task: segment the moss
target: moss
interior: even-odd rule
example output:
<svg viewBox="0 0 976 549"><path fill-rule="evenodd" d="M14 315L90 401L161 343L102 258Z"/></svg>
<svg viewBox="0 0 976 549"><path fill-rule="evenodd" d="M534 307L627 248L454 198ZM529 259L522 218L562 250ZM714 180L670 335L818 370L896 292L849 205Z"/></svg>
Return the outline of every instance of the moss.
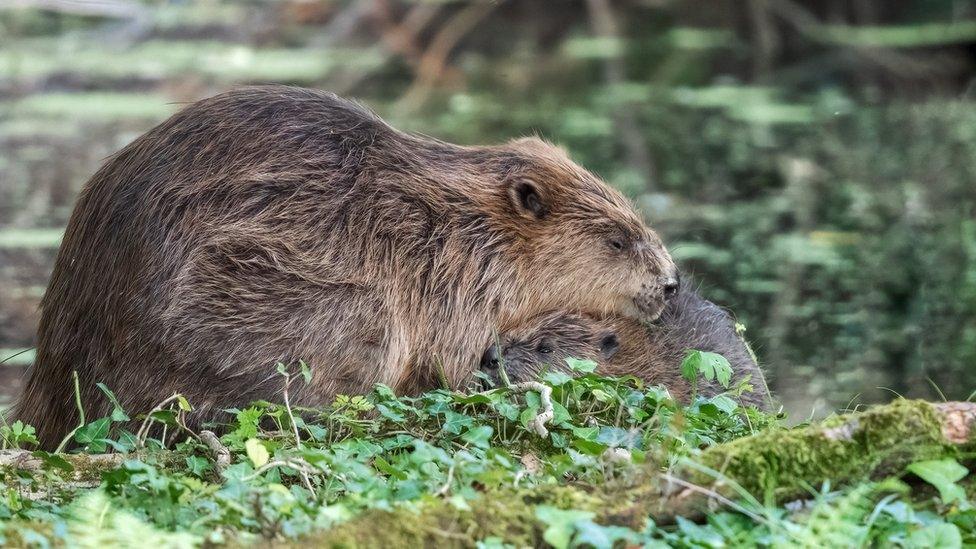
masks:
<svg viewBox="0 0 976 549"><path fill-rule="evenodd" d="M838 418L824 425L784 431L771 431L740 439L705 450L697 461L733 480L752 494L777 497L802 493L810 486L817 487L828 479L835 485L860 478L879 477L897 473L906 465L914 461L942 456L959 449L942 438L940 419L931 405L921 401L899 400L889 405ZM687 469L681 474L696 484L713 484L715 480L705 473Z"/></svg>
<svg viewBox="0 0 976 549"><path fill-rule="evenodd" d="M4 524L0 531L3 547L11 549L26 548L33 548L41 546L40 540L54 541L51 547L63 547L64 543L59 543L60 539L56 534L54 524L37 520L26 521L22 520L14 520Z"/></svg>
<svg viewBox="0 0 976 549"><path fill-rule="evenodd" d="M296 541L296 545L345 548L350 547L413 547L428 546L449 547L469 547L479 540L494 536L499 537L516 546L541 546L543 526L535 517L535 505L550 505L566 509L588 510L599 513L604 504L603 500L576 488L563 486L540 486L521 490L493 490L474 500L467 502L466 508L460 508L447 499L428 499L416 508L403 507L390 511L369 511L349 522L345 523L319 535Z"/></svg>

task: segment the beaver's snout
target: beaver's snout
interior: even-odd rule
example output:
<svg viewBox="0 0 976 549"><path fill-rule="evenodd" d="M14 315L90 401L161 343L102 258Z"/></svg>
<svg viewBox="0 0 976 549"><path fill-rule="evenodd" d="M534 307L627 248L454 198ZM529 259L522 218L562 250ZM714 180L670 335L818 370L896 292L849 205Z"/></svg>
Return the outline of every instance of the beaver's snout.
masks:
<svg viewBox="0 0 976 549"><path fill-rule="evenodd" d="M498 344L492 343L485 352L481 358L480 367L482 371L494 371L498 369L501 363L501 353Z"/></svg>
<svg viewBox="0 0 976 549"><path fill-rule="evenodd" d="M663 278L661 283L663 290L663 296L665 300L668 300L676 295L680 289L680 275L676 269L673 274Z"/></svg>
<svg viewBox="0 0 976 549"><path fill-rule="evenodd" d="M639 293L634 301L638 314L638 319L644 322L654 322L661 314L667 302L680 292L680 279L679 272L675 269L670 272L642 285Z"/></svg>

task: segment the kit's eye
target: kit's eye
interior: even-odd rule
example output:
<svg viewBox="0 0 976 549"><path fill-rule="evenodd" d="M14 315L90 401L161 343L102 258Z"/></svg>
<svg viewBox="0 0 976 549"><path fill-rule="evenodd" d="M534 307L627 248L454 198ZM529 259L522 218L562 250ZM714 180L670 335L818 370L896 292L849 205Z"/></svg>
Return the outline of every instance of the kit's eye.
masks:
<svg viewBox="0 0 976 549"><path fill-rule="evenodd" d="M618 237L613 238L609 239L609 244L614 250L619 251L623 251L626 246L626 244L622 238Z"/></svg>
<svg viewBox="0 0 976 549"><path fill-rule="evenodd" d="M544 340L538 344L536 349L538 353L545 354L551 354L553 351L551 344L547 341Z"/></svg>
<svg viewBox="0 0 976 549"><path fill-rule="evenodd" d="M608 333L603 336L600 341L600 353L605 358L609 358L617 352L620 346L619 338L614 333Z"/></svg>

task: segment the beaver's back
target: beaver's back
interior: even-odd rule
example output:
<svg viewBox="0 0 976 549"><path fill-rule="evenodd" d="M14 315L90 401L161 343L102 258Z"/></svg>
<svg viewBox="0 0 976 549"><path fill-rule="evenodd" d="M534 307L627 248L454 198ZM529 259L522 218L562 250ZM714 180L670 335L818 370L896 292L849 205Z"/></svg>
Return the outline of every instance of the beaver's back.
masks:
<svg viewBox="0 0 976 549"><path fill-rule="evenodd" d="M295 231L295 220L314 212L332 211L331 218L318 218L319 223L343 224L342 216L357 211L347 205L356 199L355 184L366 166L366 155L375 141L397 137L396 132L364 108L327 93L277 86L238 90L195 103L148 132L113 156L83 188L68 224L43 301L36 360L12 415L36 427L43 448L52 448L77 421L71 377L76 370L82 389L82 402L90 418L105 414L108 403L93 385L107 379L131 411L144 411L185 384L211 388L216 402L222 391L231 391L225 376L213 370L191 368L193 362L167 346L173 330L206 330L206 322L175 318L164 327L163 318L194 313L175 305L181 284L193 275L184 269L209 247L236 260L236 268L253 270L255 285L280 284L301 286L301 277L280 279L280 272L260 268L261 261L275 261L275 246L285 246L282 232ZM259 395L261 386L269 382L267 373L233 372L235 390ZM275 322L275 310L301 304L285 302L262 308L261 300L253 300L250 315L266 315L265 322ZM215 291L246 293L260 288L224 288ZM234 352L214 340L213 353ZM293 235L297 241L309 241L318 235ZM229 320L231 311L210 311ZM263 239L272 245L254 244Z"/></svg>

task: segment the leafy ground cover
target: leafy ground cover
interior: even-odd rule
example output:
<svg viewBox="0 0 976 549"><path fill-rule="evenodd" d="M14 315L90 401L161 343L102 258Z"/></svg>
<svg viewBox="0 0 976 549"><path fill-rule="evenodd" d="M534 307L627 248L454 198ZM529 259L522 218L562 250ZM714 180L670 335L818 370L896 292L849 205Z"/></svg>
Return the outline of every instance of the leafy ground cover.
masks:
<svg viewBox="0 0 976 549"><path fill-rule="evenodd" d="M605 378L592 374L593 363L573 362L578 378L550 372L541 383L466 393L436 390L415 398L397 397L383 385L364 396L340 396L329 408L310 410L263 402L231 412L233 420L221 438L183 428L193 405L176 395L140 418L123 409L81 425L66 441L67 453L32 452L33 428L17 423L0 426L6 449L0 459L0 544L7 546L127 546L186 547L212 545L416 546L420 544L489 547L629 547L816 546L957 547L976 544L976 513L968 467L974 447L968 428L974 413L965 403L953 408L906 400L817 423L787 427L783 417L740 406L736 396L748 386L733 387L726 394L679 404L661 387L648 387L631 378ZM722 377L724 365L698 357L683 366L689 376ZM294 392L309 378L307 368L280 368Z"/></svg>

